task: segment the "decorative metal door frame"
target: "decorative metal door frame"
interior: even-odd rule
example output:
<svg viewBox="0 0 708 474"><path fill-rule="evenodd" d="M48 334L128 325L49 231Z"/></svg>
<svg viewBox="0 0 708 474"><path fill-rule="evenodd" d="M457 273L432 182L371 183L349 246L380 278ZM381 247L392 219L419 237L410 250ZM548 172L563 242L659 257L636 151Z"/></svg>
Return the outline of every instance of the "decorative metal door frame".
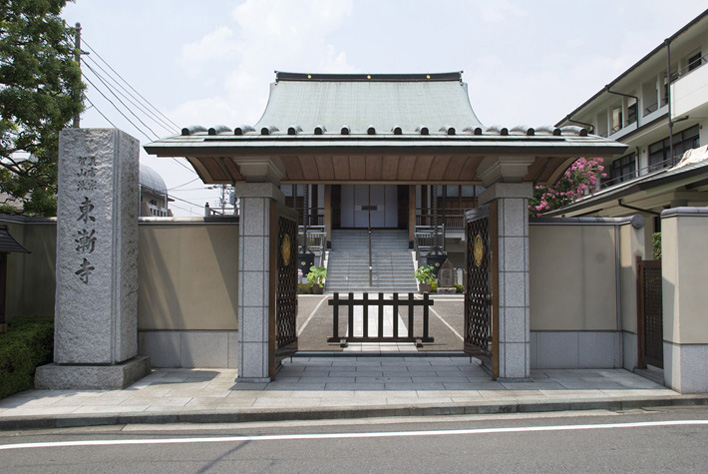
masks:
<svg viewBox="0 0 708 474"><path fill-rule="evenodd" d="M271 202L271 228L274 234L271 240L270 256L271 260L269 289L271 314L269 315L270 325L270 338L269 343L271 354L270 376L274 379L277 366L281 360L297 351L297 291L298 249L297 241L298 235L297 212L278 206L276 202Z"/></svg>
<svg viewBox="0 0 708 474"><path fill-rule="evenodd" d="M497 380L499 373L499 313L498 278L498 226L496 201L487 205L467 211L465 215L466 251L466 284L464 310L465 321L464 334L464 348L465 352L483 361L491 370L493 380Z"/></svg>
<svg viewBox="0 0 708 474"><path fill-rule="evenodd" d="M649 363L656 367L663 368L663 321L661 261L650 260L644 261L637 257L637 298L638 328L637 332L638 338L638 368L646 368Z"/></svg>

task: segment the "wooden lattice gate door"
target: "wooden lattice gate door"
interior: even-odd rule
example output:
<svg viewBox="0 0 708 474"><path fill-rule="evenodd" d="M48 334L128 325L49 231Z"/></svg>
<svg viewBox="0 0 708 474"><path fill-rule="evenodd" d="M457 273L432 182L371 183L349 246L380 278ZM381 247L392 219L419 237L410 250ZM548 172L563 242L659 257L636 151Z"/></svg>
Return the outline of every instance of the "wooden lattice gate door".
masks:
<svg viewBox="0 0 708 474"><path fill-rule="evenodd" d="M637 284L638 294L638 332L639 354L639 368L646 368L648 363L659 368L663 368L663 320L662 297L662 276L661 261L653 260L644 261L638 258L638 280Z"/></svg>
<svg viewBox="0 0 708 474"><path fill-rule="evenodd" d="M498 245L497 230L498 223L497 219L496 202L491 204L467 211L465 215L466 249L466 268L467 272L464 311L465 322L464 335L465 352L482 360L491 370L493 380L496 380L499 374L498 293L498 284L497 249Z"/></svg>
<svg viewBox="0 0 708 474"><path fill-rule="evenodd" d="M275 360L276 364L285 357L297 351L297 326L296 322L297 314L297 225L296 216L286 216L281 214L278 218L277 257L277 276L275 280Z"/></svg>

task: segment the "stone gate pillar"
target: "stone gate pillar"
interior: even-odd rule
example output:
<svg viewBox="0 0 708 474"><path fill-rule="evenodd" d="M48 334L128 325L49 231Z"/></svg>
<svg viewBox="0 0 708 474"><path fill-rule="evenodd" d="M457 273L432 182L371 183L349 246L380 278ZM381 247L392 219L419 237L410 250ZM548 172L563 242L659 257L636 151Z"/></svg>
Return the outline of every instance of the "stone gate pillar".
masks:
<svg viewBox="0 0 708 474"><path fill-rule="evenodd" d="M275 335L274 331L275 315L275 294L274 279L276 256L274 244L277 240L278 226L277 203L284 204L284 196L277 185L268 182L245 183L236 184L236 193L239 199L239 226L238 327L238 382L266 382L275 376Z"/></svg>
<svg viewBox="0 0 708 474"><path fill-rule="evenodd" d="M56 291L54 363L37 368L35 383L38 389L122 389L150 372L149 358L137 356L138 241L139 171L139 141L117 129L68 129L61 132L59 142Z"/></svg>
<svg viewBox="0 0 708 474"><path fill-rule="evenodd" d="M238 370L237 381L242 382L266 382L275 376L275 330L277 255L278 204L284 204L284 196L279 187L280 181L285 174L285 169L279 158L265 157L242 158L238 163L239 171L244 180L237 183L235 189L236 195L239 199L238 328Z"/></svg>
<svg viewBox="0 0 708 474"><path fill-rule="evenodd" d="M662 284L664 380L667 386L682 393L708 393L708 306L708 293L705 288L708 277L708 255L705 248L706 238L708 231L708 209L693 207L679 207L666 210L661 213Z"/></svg>
<svg viewBox="0 0 708 474"><path fill-rule="evenodd" d="M498 212L498 254L499 332L499 378L521 379L530 377L531 364L530 339L530 296L528 202L533 193L533 184L521 182L534 158L499 157L488 161L481 166L480 174L486 189L479 198L480 206L496 200Z"/></svg>

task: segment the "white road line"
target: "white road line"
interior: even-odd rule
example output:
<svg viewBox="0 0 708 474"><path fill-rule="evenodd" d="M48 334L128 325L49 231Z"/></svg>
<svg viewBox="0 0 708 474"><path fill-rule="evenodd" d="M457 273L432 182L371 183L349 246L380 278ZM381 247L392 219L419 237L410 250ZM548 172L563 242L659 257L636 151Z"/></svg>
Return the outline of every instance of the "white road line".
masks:
<svg viewBox="0 0 708 474"><path fill-rule="evenodd" d="M0 445L0 450L10 450L61 447L96 446L167 444L207 443L230 442L294 440L375 438L423 436L445 436L508 433L590 430L602 429L643 428L650 427L708 425L708 420L671 420L666 421L595 424L516 427L445 430L411 431L348 433L298 434L241 436L194 438L139 439L92 440L53 442L23 443Z"/></svg>
<svg viewBox="0 0 708 474"><path fill-rule="evenodd" d="M311 312L306 320L298 331L297 335L300 336L315 314L326 300L328 299L328 296L324 296L317 305L312 312Z"/></svg>
<svg viewBox="0 0 708 474"><path fill-rule="evenodd" d="M430 311L457 336L460 340L464 341L464 340L463 336L458 333L448 322L444 320L436 310L431 307L430 306Z"/></svg>

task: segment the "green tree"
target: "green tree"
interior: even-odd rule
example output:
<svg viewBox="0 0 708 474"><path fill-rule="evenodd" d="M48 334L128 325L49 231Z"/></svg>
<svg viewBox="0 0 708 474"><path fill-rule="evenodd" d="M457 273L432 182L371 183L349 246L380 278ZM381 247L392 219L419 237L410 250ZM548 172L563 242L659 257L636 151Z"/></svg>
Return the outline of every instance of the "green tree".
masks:
<svg viewBox="0 0 708 474"><path fill-rule="evenodd" d="M24 206L20 211L0 202L0 212L20 213L28 215L49 216L56 214L58 139L59 131L67 126L74 116L83 109L82 98L83 85L79 65L74 59L73 28L68 27L59 15L67 0L2 0L0 7L0 145L0 190L17 199Z"/></svg>

